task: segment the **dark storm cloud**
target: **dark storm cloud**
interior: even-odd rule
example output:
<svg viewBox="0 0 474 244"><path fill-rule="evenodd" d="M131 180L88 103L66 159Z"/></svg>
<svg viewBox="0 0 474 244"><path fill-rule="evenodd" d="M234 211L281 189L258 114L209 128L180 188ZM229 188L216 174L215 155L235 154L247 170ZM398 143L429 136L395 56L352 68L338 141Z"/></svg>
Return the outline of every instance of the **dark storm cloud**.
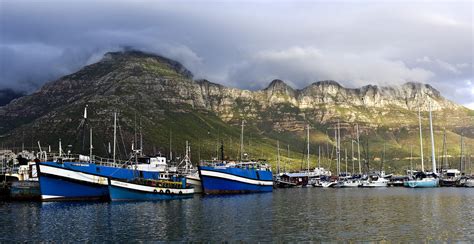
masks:
<svg viewBox="0 0 474 244"><path fill-rule="evenodd" d="M255 3L248 1L234 2L173 1L0 1L0 8L0 88L12 88L23 91L33 91L47 81L75 71L84 65L97 61L105 52L119 50L124 46L130 46L145 51L154 52L180 61L198 77L236 87L255 89L265 87L271 79L280 78L299 88L317 80L330 79L337 80L350 87L368 84L390 85L413 81L430 83L444 94L459 103L474 106L472 30L472 3L468 1L435 3L389 2L316 1L312 2L266 1Z"/></svg>

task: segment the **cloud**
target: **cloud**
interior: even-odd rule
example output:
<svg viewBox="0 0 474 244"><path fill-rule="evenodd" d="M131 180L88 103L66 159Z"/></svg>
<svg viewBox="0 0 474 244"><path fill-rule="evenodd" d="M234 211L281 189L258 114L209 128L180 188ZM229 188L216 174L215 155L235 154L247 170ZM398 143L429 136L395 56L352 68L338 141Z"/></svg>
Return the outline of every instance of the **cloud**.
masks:
<svg viewBox="0 0 474 244"><path fill-rule="evenodd" d="M375 55L367 54L339 53L328 53L313 47L293 47L283 50L269 50L258 52L246 60L248 60L234 69L231 74L230 80L243 83L248 82L253 82L251 86L260 87L265 87L271 79L280 79L287 80L299 87L305 86L309 83L321 80L334 80L339 81L348 86L361 86L369 83L383 85L396 85L411 81L428 82L434 75L432 72L424 69L407 67L405 63L399 60L393 60Z"/></svg>
<svg viewBox="0 0 474 244"><path fill-rule="evenodd" d="M464 80L472 80L473 70L472 2L466 1L428 3L424 2L352 1L216 1L100 1L78 0L66 1L51 0L47 1L0 1L0 87L31 92L47 81L77 70L84 65L98 61L105 52L118 50L126 46L163 55L181 62L194 73L196 78L206 78L213 81L242 88L261 88L274 78L287 80L298 89L315 81L325 79L335 79L350 87L371 84L396 84L410 80L430 83L448 97L464 105L473 101L472 95L458 93L457 89L468 88Z"/></svg>

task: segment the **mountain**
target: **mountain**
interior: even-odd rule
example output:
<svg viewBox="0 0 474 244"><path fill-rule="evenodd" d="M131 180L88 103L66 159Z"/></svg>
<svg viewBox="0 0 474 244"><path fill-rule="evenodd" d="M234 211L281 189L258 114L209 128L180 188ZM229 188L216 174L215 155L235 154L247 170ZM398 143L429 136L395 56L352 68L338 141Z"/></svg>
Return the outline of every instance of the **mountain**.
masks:
<svg viewBox="0 0 474 244"><path fill-rule="evenodd" d="M5 105L9 103L13 100L20 97L24 96L25 94L21 92L17 92L11 89L0 89L0 107Z"/></svg>
<svg viewBox="0 0 474 244"><path fill-rule="evenodd" d="M359 124L363 140L368 140L371 161L380 156L381 145L387 144L389 158L403 158L409 155L409 143L417 149L418 127L417 108L422 110L424 129L427 137L427 112L430 102L434 112L435 129L439 142L444 127L448 132L449 152L455 156L459 149L459 135L462 131L467 138L468 147L472 147L474 135L474 112L444 98L439 91L426 84L408 83L400 86L382 87L370 85L359 88L346 88L334 81L318 81L302 89L294 89L281 80L274 80L265 89L253 91L227 87L205 80L194 80L191 72L178 62L157 55L136 51L107 53L100 62L85 67L77 72L48 83L35 93L21 97L0 108L0 139L4 145L17 146L23 143L34 147L40 140L42 145L56 145L60 137L72 152L87 152L89 128L93 130L94 151L103 155L107 154L108 143L112 141L113 112L119 112L119 148L123 158L130 150L132 142L142 134L146 153L168 153L170 146L177 156L183 153L186 139L191 142L194 161L215 156L218 144L223 143L228 157L235 158L239 155L240 129L241 120L245 120L245 143L244 150L254 157L265 157L274 162L276 151L276 140L280 141L281 145L290 145L290 159L295 162L302 159L305 141L304 126L309 123L311 127L311 149L314 153L318 146L323 146L324 158L327 167L334 167L331 160L331 150L333 130L336 123L340 122L344 139L343 146L349 149L355 134L355 123ZM88 116L84 128L80 127L83 111L88 105ZM294 163L289 167L298 168L300 164ZM402 166L388 165L397 169Z"/></svg>

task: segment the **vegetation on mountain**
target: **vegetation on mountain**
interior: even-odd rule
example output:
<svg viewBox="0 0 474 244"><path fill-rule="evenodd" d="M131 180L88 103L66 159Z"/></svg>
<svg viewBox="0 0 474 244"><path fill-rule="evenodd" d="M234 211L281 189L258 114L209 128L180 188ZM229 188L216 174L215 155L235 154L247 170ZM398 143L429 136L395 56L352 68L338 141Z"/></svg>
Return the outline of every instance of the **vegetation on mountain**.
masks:
<svg viewBox="0 0 474 244"><path fill-rule="evenodd" d="M460 134L464 133L466 150L470 154L474 153L474 112L443 98L439 92L429 85L412 83L391 87L381 87L370 85L355 89L344 88L335 81L316 82L302 89L294 89L281 80L274 80L264 90L252 91L230 88L204 80L193 80L192 74L178 62L159 56L136 51L107 53L100 62L85 67L79 71L48 83L35 93L19 98L0 108L0 141L4 147L17 147L23 144L34 148L39 140L43 146L51 145L55 148L60 138L67 149L75 153L88 153L89 127L93 130L94 152L107 157L109 144L113 139L113 112L119 112L119 135L118 148L122 159L127 158L133 142L142 136L145 154L170 154L170 137L173 157L183 157L186 141L190 141L193 163L218 156L218 147L223 144L227 158L238 159L240 147L240 123L245 119L244 140L244 151L252 158L265 158L276 168L277 140L281 150L281 167L297 171L302 167L306 145L305 125L311 125L310 135L311 167L316 167L318 147L322 152L321 166L335 170L334 129L338 121L341 127L342 153L343 160L347 149L348 169L352 170L351 149L356 136L355 128L357 123L360 129L361 155L364 166L368 144L370 170L378 170L381 166L381 160L384 143L386 149L384 167L387 171L400 173L409 167L409 157L411 148L415 157L420 157L417 109L422 109L424 148L426 160L430 157L430 145L428 125L428 106L432 103L437 155L441 155L443 133L446 128L449 160L453 167L458 165L460 150ZM79 127L85 106L89 106L86 127ZM419 165L419 158L414 158L413 163ZM429 159L425 166L430 167Z"/></svg>

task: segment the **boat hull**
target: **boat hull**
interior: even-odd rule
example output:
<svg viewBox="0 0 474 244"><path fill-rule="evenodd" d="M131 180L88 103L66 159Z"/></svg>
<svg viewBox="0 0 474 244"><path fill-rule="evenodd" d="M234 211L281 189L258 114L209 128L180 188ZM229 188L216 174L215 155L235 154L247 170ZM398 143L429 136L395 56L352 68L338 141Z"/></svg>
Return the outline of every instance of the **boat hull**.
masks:
<svg viewBox="0 0 474 244"><path fill-rule="evenodd" d="M32 200L39 200L41 199L41 195L39 181L18 181L12 183L10 191L10 199L13 200L25 200L23 201Z"/></svg>
<svg viewBox="0 0 474 244"><path fill-rule="evenodd" d="M194 193L202 193L202 184L201 180L199 176L199 174L194 174L192 175L187 175L186 178L186 182L192 186L193 186L194 190Z"/></svg>
<svg viewBox="0 0 474 244"><path fill-rule="evenodd" d="M269 192L273 192L273 176L271 171L264 171L252 169L234 168L218 168L207 166L200 166L199 169L204 194L233 194L246 193Z"/></svg>
<svg viewBox="0 0 474 244"><path fill-rule="evenodd" d="M464 185L464 187L474 187L474 179L470 179L466 181Z"/></svg>
<svg viewBox="0 0 474 244"><path fill-rule="evenodd" d="M347 181L341 182L343 183L339 186L343 188L359 187L361 184L361 182L357 180L358 181Z"/></svg>
<svg viewBox="0 0 474 244"><path fill-rule="evenodd" d="M190 188L177 189L175 188L164 188L148 186L119 181L114 180L110 180L108 187L110 199L113 201L149 201L172 200L177 199L192 198L194 193L194 189Z"/></svg>
<svg viewBox="0 0 474 244"><path fill-rule="evenodd" d="M109 177L120 179L131 179L136 177L136 173L130 169L90 164L67 162L60 163L52 162L41 162L37 164L40 184L41 198L44 201L75 200L109 200L108 181ZM157 179L159 176L157 172L140 172L146 179Z"/></svg>
<svg viewBox="0 0 474 244"><path fill-rule="evenodd" d="M420 180L410 180L405 182L404 186L412 188L429 188L438 187L439 185L439 180L437 179L424 179Z"/></svg>
<svg viewBox="0 0 474 244"><path fill-rule="evenodd" d="M442 179L439 181L439 185L443 187L453 187L457 185L459 180L451 179Z"/></svg>
<svg viewBox="0 0 474 244"><path fill-rule="evenodd" d="M362 187L367 188L382 187L387 187L388 185L388 183L363 183L359 186Z"/></svg>

